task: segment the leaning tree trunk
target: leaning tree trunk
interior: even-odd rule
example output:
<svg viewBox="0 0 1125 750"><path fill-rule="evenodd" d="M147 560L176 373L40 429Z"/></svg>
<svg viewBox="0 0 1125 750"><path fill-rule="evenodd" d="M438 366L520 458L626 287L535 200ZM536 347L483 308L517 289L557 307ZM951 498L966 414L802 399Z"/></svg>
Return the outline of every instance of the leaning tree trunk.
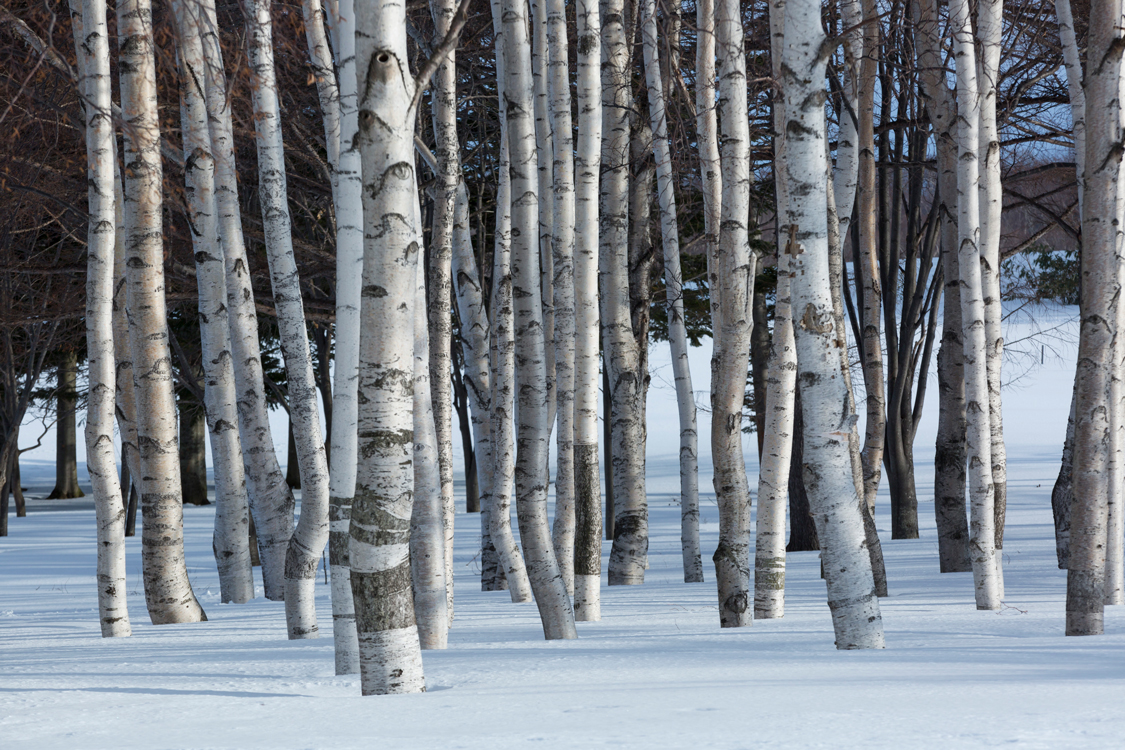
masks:
<svg viewBox="0 0 1125 750"><path fill-rule="evenodd" d="M77 444L77 353L73 351L64 353L64 360L57 370L56 417L56 484L47 499L83 498L84 494L78 485L76 448Z"/></svg>
<svg viewBox="0 0 1125 750"><path fill-rule="evenodd" d="M215 162L216 206L223 249L227 300L238 411L238 424L249 488L249 503L258 543L266 599L283 600L285 589L285 554L294 529L293 518L294 501L276 457L268 416L258 334L256 307L243 234L234 151L233 129L214 0L201 0L204 17L202 32L206 62L206 89L212 151Z"/></svg>
<svg viewBox="0 0 1125 750"><path fill-rule="evenodd" d="M991 436L989 424L985 316L978 244L980 238L978 185L979 107L974 42L967 0L952 0L951 21L955 42L959 131L958 183L959 271L961 282L961 309L964 328L964 359L970 504L970 551L978 609L999 610L1002 588L996 563L994 521L994 499L990 460Z"/></svg>
<svg viewBox="0 0 1125 750"><path fill-rule="evenodd" d="M1117 208L1120 185L1121 153L1118 137L1121 116L1119 96L1122 50L1120 31L1121 5L1120 0L1094 0L1090 7L1090 26L1084 84L1086 99L1085 189L1082 225L1080 340L1075 385L1074 497L1071 512L1065 631L1067 635L1094 635L1103 634L1108 489L1106 474L1111 425L1105 403L1110 375L1111 331L1107 324L1112 299L1120 293L1117 271L1118 234L1115 226L1119 220Z"/></svg>
<svg viewBox="0 0 1125 750"><path fill-rule="evenodd" d="M255 596L249 544L248 501L244 463L237 425L237 407L222 249L215 202L215 167L209 131L205 86L206 76L199 7L178 1L173 6L179 34L179 55L181 74L181 120L185 155L185 175L199 298L199 315L205 389L205 415L194 409L200 420L199 443L203 498L206 503L205 434L210 429L216 493L216 507L213 543L223 602L245 603ZM186 422L195 423L196 416L181 413L181 433Z"/></svg>
<svg viewBox="0 0 1125 750"><path fill-rule="evenodd" d="M680 438L681 542L684 576L685 582L703 582L703 571L699 542L698 443L695 405L688 356L688 346L684 316L682 271L680 265L679 231L662 81L658 45L655 0L646 0L643 9L644 64L646 75L649 109L656 166L668 317L669 337L679 416Z"/></svg>
<svg viewBox="0 0 1125 750"><path fill-rule="evenodd" d="M248 59L254 80L252 90L259 185L267 259L287 377L290 420L296 442L302 492L300 519L287 548L285 563L285 593L287 625L290 639L314 638L318 636L315 606L315 584L317 567L328 538L328 468L321 430L316 386L305 321L299 277L294 255L287 197L287 185L276 78L274 67L269 0L254 0L245 7L248 38Z"/></svg>
<svg viewBox="0 0 1125 750"><path fill-rule="evenodd" d="M833 310L828 262L825 124L823 102L826 58L821 52L826 41L820 21L820 3L816 0L787 0L785 11L785 41L783 89L785 100L787 157L784 166L790 194L803 196L801 201L789 201L787 216L794 240L792 301L804 425L804 478L822 549L822 562L838 649L882 648L884 644L881 616L866 545L861 506L850 471L851 459L847 438L857 418L848 408L839 350L844 344Z"/></svg>
<svg viewBox="0 0 1125 750"><path fill-rule="evenodd" d="M554 358L557 428L557 460L555 476L555 516L552 529L552 542L567 591L574 595L575 523L575 371L576 325L574 264L575 242L575 222L574 147L570 93L566 10L564 0L537 0L546 3L547 43L550 53L548 73L549 106L552 124L553 161L552 218L553 236L551 242L553 256Z"/></svg>
<svg viewBox="0 0 1125 750"><path fill-rule="evenodd" d="M81 4L82 39L76 50L86 110L86 140L88 163L88 207L89 219L87 239L86 319L89 392L85 433L88 470L94 498L97 529L97 581L100 626L103 637L131 636L126 596L126 564L124 534L125 514L114 456L113 425L115 406L115 365L112 306L114 281L115 215L115 186L114 131L111 116L112 97L106 3L102 0L86 0ZM18 472L11 479L18 490ZM75 1L71 6L73 14L80 9Z"/></svg>
<svg viewBox="0 0 1125 750"><path fill-rule="evenodd" d="M128 166L125 183L126 304L136 397L140 472L136 476L140 483L143 525L142 538L142 572L148 611L154 624L193 622L207 619L190 586L184 553L183 519L176 433L176 421L164 291L162 224L162 175L152 19L149 0L125 0L117 5L122 115L125 121L125 162Z"/></svg>
<svg viewBox="0 0 1125 750"><path fill-rule="evenodd" d="M414 483L413 450L414 331L417 263L420 255L414 205L417 187L413 156L415 82L409 77L404 4L383 0L356 6L356 80L367 82L359 103L358 143L362 157L364 226L365 231L358 395L359 406L357 486L351 514L349 554L359 645L362 694L422 692L425 688L418 631L414 615L409 554L409 541Z"/></svg>
<svg viewBox="0 0 1125 750"><path fill-rule="evenodd" d="M609 585L631 585L643 583L647 558L648 536L647 502L644 483L643 426L638 420L643 412L643 385L639 380L640 356L633 334L630 308L628 263L629 235L629 157L631 97L629 40L626 34L625 0L603 0L601 7L603 53L602 76L602 105L603 125L599 271L602 331L611 385L612 480L614 503L614 528L608 575Z"/></svg>
<svg viewBox="0 0 1125 750"><path fill-rule="evenodd" d="M502 0L500 18L503 30L505 90L511 188L511 257L518 414L517 448L515 470L517 513L529 578L547 640L576 637L573 610L552 548L547 513L546 478L550 429L546 361L539 267L538 210L533 93L526 5L518 0Z"/></svg>
<svg viewBox="0 0 1125 750"><path fill-rule="evenodd" d="M600 61L601 35L599 6L596 1L576 6L578 63L577 86L579 122L576 154L574 283L575 293L575 380L574 413L575 539L574 559L575 581L574 606L576 619L582 621L600 621L601 548L602 526L598 448L599 332L598 287L599 209L599 181L602 127Z"/></svg>
<svg viewBox="0 0 1125 750"><path fill-rule="evenodd" d="M956 184L957 179L956 108L941 66L942 57L937 12L935 0L914 0L913 19L917 40L917 59L921 70L920 91L936 136L938 195L941 226L941 271L944 280L943 329L938 359L939 415L935 452L935 516L938 538L939 568L941 572L966 572L972 569L969 551L969 534L965 500L966 472L966 422L960 279L958 263Z"/></svg>
<svg viewBox="0 0 1125 750"><path fill-rule="evenodd" d="M747 224L750 204L749 131L743 29L738 0L719 0L716 16L716 38L719 61L719 105L722 123L722 197L721 230L716 254L720 285L720 318L712 362L711 398L712 406L711 446L714 465L714 487L719 508L719 543L714 555L721 627L749 626L752 622L749 559L750 496L742 447L742 413L752 330L753 285L756 273L756 257L750 250Z"/></svg>

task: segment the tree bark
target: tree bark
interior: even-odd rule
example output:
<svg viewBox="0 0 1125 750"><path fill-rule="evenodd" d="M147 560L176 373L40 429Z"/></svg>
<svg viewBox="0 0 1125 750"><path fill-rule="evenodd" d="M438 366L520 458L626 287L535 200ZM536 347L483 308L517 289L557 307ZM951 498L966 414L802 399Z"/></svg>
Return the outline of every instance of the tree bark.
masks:
<svg viewBox="0 0 1125 750"><path fill-rule="evenodd" d="M56 416L56 484L47 499L79 498L85 495L78 486L76 449L77 443L77 422L76 418L77 384L77 352L69 351L64 354L64 358L57 371Z"/></svg>
<svg viewBox="0 0 1125 750"><path fill-rule="evenodd" d="M206 412L199 404L191 403L180 411L178 436L181 483L181 491L184 504L199 505L209 505L207 494L206 452Z"/></svg>

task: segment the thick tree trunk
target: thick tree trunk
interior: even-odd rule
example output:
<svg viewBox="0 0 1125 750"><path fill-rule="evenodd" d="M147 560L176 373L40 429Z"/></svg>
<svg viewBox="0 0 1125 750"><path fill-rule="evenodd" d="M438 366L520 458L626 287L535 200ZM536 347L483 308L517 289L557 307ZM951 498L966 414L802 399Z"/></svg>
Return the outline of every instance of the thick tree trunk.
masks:
<svg viewBox="0 0 1125 750"><path fill-rule="evenodd" d="M196 466L191 475L185 473L185 502L189 502L187 476L201 483L203 504L207 502L206 453L206 430L210 429L216 493L216 508L213 547L219 574L222 602L244 603L255 597L248 533L248 500L243 456L237 428L237 408L223 258L215 199L215 164L208 125L205 63L199 7L178 1L173 5L179 34L181 78L181 121L186 158L185 173L197 279L206 412L198 408L181 412L181 472L185 467L186 448L191 442ZM190 430L192 441L185 439L186 427Z"/></svg>
<svg viewBox="0 0 1125 750"><path fill-rule="evenodd" d="M688 349L682 292L683 284L680 263L679 231L666 116L658 46L655 0L645 0L643 11L644 64L647 85L649 109L656 165L668 317L669 335L679 417L680 437L681 542L685 582L703 582L703 571L699 542L698 441L694 395L688 361Z"/></svg>
<svg viewBox="0 0 1125 750"><path fill-rule="evenodd" d="M87 463L94 498L97 527L97 581L100 626L103 637L131 636L126 595L126 565L124 535L125 512L114 458L113 429L115 402L115 365L112 311L114 277L115 217L116 192L115 187L114 131L110 114L112 94L106 3L102 0L85 0L81 5L71 2L73 22L81 21L82 31L75 30L80 75L86 110L86 140L88 163L88 211L86 305L86 324L89 390L85 432ZM19 476L16 470L8 480L19 490ZM1 522L6 523L7 509L4 497ZM18 445L14 446L15 457L18 463Z"/></svg>
<svg viewBox="0 0 1125 750"><path fill-rule="evenodd" d="M826 58L821 52L826 39L820 21L820 3L815 0L787 0L785 11L785 43L783 89L785 97L787 157L784 166L790 194L802 196L802 202L790 201L786 222L793 227L793 313L804 424L804 478L823 551L822 561L838 649L882 648L884 644L881 618L864 531L860 497L855 493L847 437L857 418L848 408L839 350L846 342L836 328L829 277L827 231L827 161L823 97Z"/></svg>
<svg viewBox="0 0 1125 750"><path fill-rule="evenodd" d="M629 172L630 114L633 106L630 83L630 38L624 0L603 0L601 5L603 57L602 70L602 105L603 127L599 273L603 345L608 352L607 360L611 389L612 482L614 494L614 528L608 575L609 585L643 584L647 558L648 536L647 499L645 489L643 441L643 385L641 381L640 356L633 333L629 291Z"/></svg>
<svg viewBox="0 0 1125 750"><path fill-rule="evenodd" d="M970 549L978 609L999 609L1002 589L996 562L994 522L994 494L991 473L991 434L989 424L986 354L987 348L985 315L978 243L980 238L978 185L979 107L974 42L967 0L954 0L951 4L951 22L955 43L959 132L958 185L959 268L962 318L964 329L964 361L970 505Z"/></svg>
<svg viewBox="0 0 1125 750"><path fill-rule="evenodd" d="M83 498L84 494L78 485L77 470L77 421L76 417L77 385L77 352L69 351L64 354L64 360L57 370L56 417L56 484L47 499Z"/></svg>
<svg viewBox="0 0 1125 750"><path fill-rule="evenodd" d="M258 335L257 314L243 234L238 189L231 110L226 98L227 87L214 0L201 0L204 17L202 32L206 65L207 104L212 150L215 163L216 202L223 253L240 437L248 484L250 512L254 516L266 599L283 600L285 593L285 554L294 529L294 500L277 459L268 417Z"/></svg>
<svg viewBox="0 0 1125 750"><path fill-rule="evenodd" d="M142 573L149 614L154 624L194 622L206 619L188 580L183 543L183 522L176 431L176 413L173 392L164 290L162 231L162 173L151 9L148 0L125 0L117 5L122 115L125 120L125 163L130 165L125 182L126 305L129 322L129 337L136 395L141 494L142 518Z"/></svg>
<svg viewBox="0 0 1125 750"><path fill-rule="evenodd" d="M714 465L714 487L719 508L719 543L714 555L721 627L749 626L752 621L749 561L750 496L742 450L742 414L752 329L753 286L756 275L756 257L750 250L747 224L750 200L749 131L743 29L738 0L719 0L716 15L716 38L719 63L719 108L722 115L722 220L716 256L720 282L720 322L713 352L711 390L712 416L711 446Z"/></svg>
<svg viewBox="0 0 1125 750"><path fill-rule="evenodd" d="M180 410L178 442L182 500L184 504L199 505L210 504L207 496L206 447L206 414L204 409L196 403L191 403Z"/></svg>
<svg viewBox="0 0 1125 750"><path fill-rule="evenodd" d="M535 142L530 50L528 45L526 6L517 0L502 0L505 90L511 188L511 261L514 319L516 379L518 398L517 419L518 423L515 474L518 522L530 581L547 640L576 637L573 610L552 548L548 523L546 478L550 429L545 347L539 267L538 212Z"/></svg>
<svg viewBox="0 0 1125 750"><path fill-rule="evenodd" d="M245 8L248 42L248 60L254 79L252 91L259 184L265 246L287 376L290 422L296 445L302 491L300 519L286 550L285 583L286 618L290 639L318 637L314 597L317 568L329 534L328 511L328 467L321 430L316 386L305 321L300 284L293 250L278 96L273 57L270 0L253 0Z"/></svg>
<svg viewBox="0 0 1125 750"><path fill-rule="evenodd" d="M575 165L577 176L575 191L574 273L575 303L574 462L575 499L574 598L575 618L580 621L600 621L601 550L602 524L598 446L599 341L598 276L599 230L599 181L602 129L600 59L601 34L599 3L591 2L576 6L578 63L577 90L579 121Z"/></svg>
<svg viewBox="0 0 1125 750"><path fill-rule="evenodd" d="M367 82L359 103L358 141L362 159L365 240L358 394L359 467L350 525L349 558L359 644L362 694L424 692L425 686L411 587L409 542L414 482L413 461L414 332L417 264L420 254L414 207L417 187L413 153L413 137L416 113L413 105L414 81L408 76L405 7L400 3L383 0L356 6L356 80Z"/></svg>

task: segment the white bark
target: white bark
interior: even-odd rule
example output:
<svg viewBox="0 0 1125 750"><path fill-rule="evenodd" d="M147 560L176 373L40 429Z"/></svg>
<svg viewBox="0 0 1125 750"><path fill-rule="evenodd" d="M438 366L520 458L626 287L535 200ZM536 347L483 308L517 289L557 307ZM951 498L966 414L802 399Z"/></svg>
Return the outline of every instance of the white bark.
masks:
<svg viewBox="0 0 1125 750"><path fill-rule="evenodd" d="M684 316L682 275L680 265L679 231L676 204L658 47L655 0L645 0L643 10L643 52L656 168L668 316L669 336L680 426L681 547L685 582L703 582L703 570L699 542L698 445L695 403L688 358L688 346Z"/></svg>
<svg viewBox="0 0 1125 750"><path fill-rule="evenodd" d="M802 195L802 200L789 202L787 215L793 238L792 299L804 428L804 479L821 546L823 567L838 649L882 648L884 644L881 618L866 544L861 507L851 474L847 439L857 416L849 412L839 350L846 344L836 328L829 277L827 223L827 154L825 144L824 85L826 60L822 52L825 42L818 0L787 0L785 11L784 78L781 82L786 102L786 177L791 195Z"/></svg>
<svg viewBox="0 0 1125 750"><path fill-rule="evenodd" d="M451 321L451 281L453 231L456 195L460 179L459 142L457 137L455 56L451 52L436 72L432 91L433 125L439 160L437 173L439 183L435 204L432 239L429 251L429 302L427 306L430 346L429 379L438 455L443 526L445 578L448 587L446 611L451 621L453 614L453 539L455 514L453 484L452 417L452 392L450 387L452 326ZM437 39L442 39L448 34L456 7L454 0L433 0L430 5Z"/></svg>
<svg viewBox="0 0 1125 750"><path fill-rule="evenodd" d="M832 182L839 221L839 237L846 238L850 224L858 184L859 164L859 147L858 114L860 106L864 40L863 15L860 0L842 0L839 4L843 28L851 30L845 35L843 44L844 60L842 87L843 104L839 112L839 130L837 144L836 173Z"/></svg>
<svg viewBox="0 0 1125 750"><path fill-rule="evenodd" d="M647 563L648 525L644 470L643 387L640 370L640 354L633 335L630 309L628 256L629 240L629 195L630 115L633 105L631 93L630 40L627 33L624 0L602 0L602 106L603 126L599 272L603 345L607 351L611 398L612 481L614 502L613 542L608 569L609 585L634 585L643 583Z"/></svg>
<svg viewBox="0 0 1125 750"><path fill-rule="evenodd" d="M335 168L336 248L336 287L335 364L333 376L333 410L329 491L329 564L331 568L333 627L336 675L358 673L360 669L354 605L352 597L348 548L351 507L356 485L359 354L361 295L363 258L363 227L362 180L359 147L353 140L358 127L357 92L355 62L356 29L353 0L338 0L331 8L329 19L334 30L341 127L339 161Z"/></svg>
<svg viewBox="0 0 1125 750"><path fill-rule="evenodd" d="M102 0L85 0L71 3L72 17L81 22L81 31L75 28L80 90L84 98L88 168L88 205L86 317L89 392L85 435L88 467L94 499L97 528L97 583L100 626L103 637L123 637L132 635L127 606L124 528L125 514L113 447L113 425L115 406L115 368L113 320L114 253L116 230L115 207L115 168L114 131L111 117L112 97L106 3Z"/></svg>
<svg viewBox="0 0 1125 750"><path fill-rule="evenodd" d="M426 308L425 267L419 262L417 274L414 333L413 454L414 485L410 540L410 563L415 612L421 649L444 649L447 645L449 622L448 616L442 491L434 413L431 402L429 336L427 316L421 314ZM416 211L414 217L417 227L420 219L420 211Z"/></svg>
<svg viewBox="0 0 1125 750"><path fill-rule="evenodd" d="M548 84L553 150L553 183L540 183L545 195L550 185L553 236L550 243L553 255L554 361L557 424L557 462L555 476L555 515L552 528L552 543L568 594L574 594L575 494L575 289L574 269L575 231L574 145L571 109L566 11L563 0L537 0L546 4L547 44L549 51Z"/></svg>
<svg viewBox="0 0 1125 750"><path fill-rule="evenodd" d="M222 251L215 202L215 168L208 129L203 48L200 34L201 20L199 7L179 1L173 3L179 43L181 128L184 148L186 191L196 270L201 342L205 388L204 401L214 469L216 500L214 548L223 602L243 603L255 597L249 545L248 499L242 451L240 443Z"/></svg>
<svg viewBox="0 0 1125 750"><path fill-rule="evenodd" d="M547 465L550 430L544 334L539 267L538 210L533 94L526 5L519 0L501 0L501 15L505 61L504 116L507 123L511 188L511 257L518 412L517 452L515 470L517 514L529 577L547 639L576 638L573 610L551 544L547 513Z"/></svg>
<svg viewBox="0 0 1125 750"><path fill-rule="evenodd" d="M743 29L738 0L719 0L716 16L716 36L719 65L719 106L722 123L722 199L721 226L716 258L720 284L720 320L713 353L711 391L712 415L711 443L714 466L714 487L719 508L719 543L713 557L716 568L720 621L722 627L743 627L752 624L749 560L750 496L742 450L742 413L752 328L753 285L756 273L756 257L750 250L747 224L750 210L749 130Z"/></svg>
<svg viewBox="0 0 1125 750"><path fill-rule="evenodd" d="M492 11L501 119L501 133L491 305L492 321L491 342L492 352L491 441L493 452L492 508L489 521L491 540L498 554L513 603L532 601L532 590L523 556L515 542L511 526L511 502L515 487L515 340L511 259L512 219L511 215L512 193L509 152L510 142L506 111L506 36L502 25L499 0L492 0Z"/></svg>
<svg viewBox="0 0 1125 750"><path fill-rule="evenodd" d="M318 634L314 597L317 566L328 538L328 471L298 273L293 250L278 96L273 59L270 0L253 0L245 6L248 41L248 61L254 79L252 89L260 198L267 256L281 342L286 367L290 416L300 469L302 493L300 519L288 546L285 562L286 618L290 639L315 638Z"/></svg>
<svg viewBox="0 0 1125 750"><path fill-rule="evenodd" d="M349 555L360 655L362 694L422 692L425 688L418 631L415 621L408 550L414 490L413 451L414 330L417 265L420 253L414 210L417 187L413 155L413 136L416 113L412 104L415 85L408 71L404 5L394 0L379 0L356 7L356 80L367 82L360 100L357 137L362 158L364 222L365 231L358 394L359 404L359 464L350 527Z"/></svg>
<svg viewBox="0 0 1125 750"><path fill-rule="evenodd" d="M965 391L968 427L966 434L969 470L970 518L970 551L978 609L994 610L1000 607L1001 588L995 559L994 500L991 472L991 436L989 424L986 358L987 342L979 247L980 233L979 197L978 193L979 103L973 33L967 0L951 0L951 22L955 43L959 123L958 195L959 267L964 343Z"/></svg>
<svg viewBox="0 0 1125 750"><path fill-rule="evenodd" d="M696 48L696 121L704 211L704 221L713 341L717 347L720 326L719 299L721 285L716 256L721 217L722 197L722 179L720 161L716 96L715 41L715 23L714 0L696 0L697 43Z"/></svg>
<svg viewBox="0 0 1125 750"><path fill-rule="evenodd" d="M600 9L596 0L576 4L578 64L577 89L579 120L576 156L574 285L575 289L575 384L574 409L575 522L575 580L574 603L576 620L600 621L601 549L602 522L598 448L599 350L598 269L599 228L599 179L602 129L600 59Z"/></svg>
<svg viewBox="0 0 1125 750"><path fill-rule="evenodd" d="M553 247L554 225L553 210L554 206L550 188L554 185L553 158L555 149L552 118L550 112L549 67L552 50L548 49L547 36L547 0L530 0L531 14L530 24L531 38L530 68L533 80L535 142L538 179L538 220L540 289L542 308L549 432L555 420L557 404L555 352L554 344L555 330Z"/></svg>
<svg viewBox="0 0 1125 750"><path fill-rule="evenodd" d="M241 440L249 487L249 502L257 536L266 599L278 600L284 599L284 563L287 546L293 533L293 498L276 458L268 417L257 327L257 315L242 227L231 116L214 0L201 0L204 17L202 28L207 77L206 88L212 152L215 163L216 201L226 276L226 288Z"/></svg>
<svg viewBox="0 0 1125 750"><path fill-rule="evenodd" d="M207 619L188 581L183 542L183 518L174 402L164 291L162 231L162 172L151 8L147 0L125 0L117 5L122 115L125 121L125 193L126 300L137 409L137 436L141 470L138 475L143 523L142 540L142 573L149 614L154 624L193 622Z"/></svg>
<svg viewBox="0 0 1125 750"><path fill-rule="evenodd" d="M1085 111L1086 107L1082 79L1081 59L1076 37L1070 0L1055 0L1055 5L1067 81L1067 87L1070 100L1078 190L1079 214L1081 218L1084 199L1086 140Z"/></svg>

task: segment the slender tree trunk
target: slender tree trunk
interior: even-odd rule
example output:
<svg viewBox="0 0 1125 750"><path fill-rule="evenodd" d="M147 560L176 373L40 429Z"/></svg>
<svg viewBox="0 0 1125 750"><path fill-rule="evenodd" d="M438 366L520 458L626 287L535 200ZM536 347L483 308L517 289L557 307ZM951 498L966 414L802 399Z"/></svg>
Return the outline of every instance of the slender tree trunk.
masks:
<svg viewBox="0 0 1125 750"><path fill-rule="evenodd" d="M518 423L515 474L518 522L530 581L547 639L576 638L573 610L551 544L547 515L546 478L550 427L537 232L539 228L535 144L530 50L528 45L526 6L517 0L501 0L505 60L504 73L511 187L511 267L514 319L516 377L518 400L517 419Z"/></svg>
<svg viewBox="0 0 1125 750"><path fill-rule="evenodd" d="M557 416L557 398L555 338L554 265L554 199L552 195L555 179L553 167L555 147L550 100L549 68L551 52L548 48L547 0L531 0L530 37L531 50L530 63L533 82L533 111L536 149L539 253L540 293L542 309L548 416L548 436ZM549 468L545 472L546 482L550 481Z"/></svg>
<svg viewBox="0 0 1125 750"><path fill-rule="evenodd" d="M328 512L328 468L321 430L316 386L305 321L299 278L293 251L277 87L273 59L270 0L253 0L246 7L248 59L254 79L252 94L258 163L259 197L262 207L266 252L287 376L290 420L296 444L302 491L300 520L288 545L285 562L287 624L290 639L318 637L314 598L317 567L329 535Z"/></svg>
<svg viewBox="0 0 1125 750"><path fill-rule="evenodd" d="M578 63L577 90L579 121L575 165L577 176L575 192L574 273L575 305L574 465L575 498L574 605L576 619L582 621L600 621L601 549L602 527L598 446L599 338L598 279L599 225L599 182L602 128L600 60L601 33L599 3L591 2L576 5Z"/></svg>
<svg viewBox="0 0 1125 750"><path fill-rule="evenodd" d="M719 347L720 326L719 297L722 285L717 264L717 252L720 228L723 189L718 136L718 108L716 103L715 30L715 0L696 0L697 41L696 46L696 85L695 96L697 139L702 187L709 296L713 345Z"/></svg>
<svg viewBox="0 0 1125 750"><path fill-rule="evenodd" d="M48 498L53 499L76 498L85 496L78 485L76 448L77 444L77 421L76 417L77 385L77 352L70 351L64 354L64 360L57 372L56 455L56 484Z"/></svg>
<svg viewBox="0 0 1125 750"><path fill-rule="evenodd" d="M826 57L823 53L825 38L820 21L820 3L815 0L787 0L785 10L785 42L783 89L786 103L786 176L790 193L804 199L789 202L787 218L793 232L793 314L804 423L804 478L823 551L822 561L838 649L882 648L884 644L881 617L867 550L861 508L851 473L847 436L858 417L848 411L839 350L845 341L838 331L832 305L828 263L825 122L822 102Z"/></svg>
<svg viewBox="0 0 1125 750"><path fill-rule="evenodd" d="M206 462L206 429L210 429L216 491L216 509L213 545L219 575L222 602L244 603L255 597L248 533L248 499L243 455L237 427L237 406L223 258L215 199L215 164L208 125L205 62L201 33L202 20L199 6L177 1L173 7L178 28L181 75L181 121L186 158L185 173L197 278L206 414L197 408L191 413L181 413L181 435L189 421L197 434L203 501L207 500ZM181 452L187 442L181 439Z"/></svg>
<svg viewBox="0 0 1125 750"><path fill-rule="evenodd" d="M970 549L978 609L996 609L1000 608L1001 588L995 554L994 499L990 460L991 436L987 403L986 337L983 293L980 274L978 186L979 104L973 36L967 0L954 0L951 4L951 22L955 43L959 129L958 188L959 263L962 320L964 327L964 360L970 505Z"/></svg>
<svg viewBox="0 0 1125 750"><path fill-rule="evenodd" d="M1082 220L1081 289L1081 325L1075 386L1074 495L1070 523L1066 616L1066 635L1096 635L1103 633L1105 586L1107 516L1107 470L1111 423L1105 401L1110 375L1111 332L1107 324L1112 299L1121 292L1116 268L1121 239L1117 231L1121 160L1120 132L1121 4L1118 0L1095 0L1091 4L1084 85L1086 101L1085 201Z"/></svg>
<svg viewBox="0 0 1125 750"><path fill-rule="evenodd" d="M749 626L752 621L749 561L750 496L742 450L742 412L752 329L753 286L756 274L756 256L750 251L747 224L750 200L749 137L743 27L737 0L719 0L716 16L716 37L719 62L719 107L722 117L722 221L716 257L720 281L720 325L712 361L712 454L714 465L714 486L719 508L719 543L713 558L715 562L721 625L725 627Z"/></svg>
<svg viewBox="0 0 1125 750"><path fill-rule="evenodd" d="M645 0L643 11L644 64L657 177L670 343L679 417L680 437L681 542L685 582L703 582L703 571L699 542L698 452L695 402L689 366L682 291L683 285L680 264L679 231L666 116L658 46L655 0Z"/></svg>
<svg viewBox="0 0 1125 750"><path fill-rule="evenodd" d="M197 505L209 505L207 494L206 451L206 412L199 404L192 402L180 410L178 436L181 483L181 492L184 504Z"/></svg>
<svg viewBox="0 0 1125 750"><path fill-rule="evenodd" d="M142 518L142 570L147 606L153 624L193 622L207 619L191 588L184 555L182 507L176 434L176 421L164 294L162 230L162 173L151 9L148 0L125 0L117 5L122 115L125 121L125 163L129 165L125 183L126 304L137 406L137 438L139 447Z"/></svg>
<svg viewBox="0 0 1125 750"><path fill-rule="evenodd" d="M603 56L602 71L602 104L603 126L599 272L602 332L611 385L612 479L614 494L614 520L613 543L609 563L609 585L631 585L643 583L647 557L648 535L647 502L644 483L643 426L639 421L643 412L643 385L640 381L640 355L634 338L630 306L628 269L629 231L629 158L631 97L629 41L624 0L603 0L601 7Z"/></svg>
<svg viewBox="0 0 1125 750"><path fill-rule="evenodd" d="M788 477L789 517L790 534L785 553L803 551L817 551L821 549L816 527L814 523L803 477L804 435L804 424L800 389L799 385L795 390L792 445L791 450L790 469Z"/></svg>
<svg viewBox="0 0 1125 750"><path fill-rule="evenodd" d="M103 637L122 637L131 635L126 596L126 565L124 535L125 512L114 458L113 427L115 404L115 362L112 313L116 222L115 217L116 192L115 185L114 131L111 117L112 95L106 3L102 0L86 0L80 5L72 1L71 12L82 24L82 31L75 30L80 76L80 88L85 98L89 220L87 239L86 321L89 390L85 434L88 470L91 481L97 526L97 581L100 626ZM18 471L10 479L19 490Z"/></svg>
<svg viewBox="0 0 1125 750"><path fill-rule="evenodd" d="M248 481L250 512L254 516L266 599L283 600L285 592L284 570L286 550L293 533L294 500L278 463L268 418L253 291L243 234L235 163L233 130L214 0L200 0L205 22L201 26L206 62L206 82L208 117L215 168L216 202L223 252L240 436Z"/></svg>

